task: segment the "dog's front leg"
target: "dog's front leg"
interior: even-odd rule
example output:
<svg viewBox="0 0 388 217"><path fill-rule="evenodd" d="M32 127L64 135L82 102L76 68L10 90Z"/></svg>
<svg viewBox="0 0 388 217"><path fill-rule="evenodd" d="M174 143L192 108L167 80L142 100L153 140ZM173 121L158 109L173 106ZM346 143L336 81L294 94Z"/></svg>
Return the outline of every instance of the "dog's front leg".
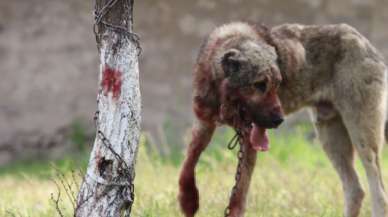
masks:
<svg viewBox="0 0 388 217"><path fill-rule="evenodd" d="M192 131L192 140L188 147L186 158L183 165L180 176L179 181L179 193L178 197L181 208L186 217L193 217L198 209L199 205L199 196L195 181L195 167L202 152L208 145L213 134L215 127L215 123L202 122L200 121L197 126L194 127Z"/></svg>
<svg viewBox="0 0 388 217"><path fill-rule="evenodd" d="M236 185L232 193L227 211L227 217L243 217L245 209L246 198L250 183L252 175L256 161L257 152L251 148L252 147L246 144L242 144L241 151L239 154L242 154L241 158L239 163L238 170L240 170L240 177L237 181Z"/></svg>

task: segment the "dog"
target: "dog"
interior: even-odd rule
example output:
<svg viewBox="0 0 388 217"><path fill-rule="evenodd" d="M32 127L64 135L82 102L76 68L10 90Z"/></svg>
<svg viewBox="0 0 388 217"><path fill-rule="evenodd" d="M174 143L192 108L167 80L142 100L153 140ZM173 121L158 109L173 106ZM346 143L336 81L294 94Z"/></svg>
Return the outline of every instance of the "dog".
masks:
<svg viewBox="0 0 388 217"><path fill-rule="evenodd" d="M317 134L325 151L339 175L343 187L345 202L344 217L355 217L359 215L364 193L354 167L354 154L356 149L366 171L371 195L372 217L388 217L388 201L382 178L380 166L380 153L385 140L384 133L386 115L387 69L381 55L357 30L347 24L321 25L284 24L270 28L261 25L243 22L234 22L216 28L202 44L193 75L193 109L196 119L192 132L192 136L182 168L179 180L179 193L178 197L181 209L186 217L194 216L199 207L199 196L195 181L195 166L202 152L210 141L216 127L222 125L230 126L239 132L242 149L240 178L230 200L226 217L243 217L247 194L258 151L266 151L269 147L266 129L278 127L285 116L302 108L310 108Z"/></svg>

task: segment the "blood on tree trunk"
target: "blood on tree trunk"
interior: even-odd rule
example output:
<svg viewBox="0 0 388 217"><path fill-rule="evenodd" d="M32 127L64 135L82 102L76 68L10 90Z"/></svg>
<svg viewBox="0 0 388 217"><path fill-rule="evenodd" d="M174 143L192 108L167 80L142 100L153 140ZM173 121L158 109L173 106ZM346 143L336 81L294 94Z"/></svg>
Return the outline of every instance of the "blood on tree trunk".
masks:
<svg viewBox="0 0 388 217"><path fill-rule="evenodd" d="M134 198L133 191L133 184L135 172L134 168L140 133L140 111L141 107L139 85L138 55L139 49L136 38L132 31L132 16L133 0L96 0L96 22L95 29L100 58L99 89L97 98L98 110L95 115L97 131L87 170L78 194L76 210L74 215L78 217L106 217L129 216Z"/></svg>

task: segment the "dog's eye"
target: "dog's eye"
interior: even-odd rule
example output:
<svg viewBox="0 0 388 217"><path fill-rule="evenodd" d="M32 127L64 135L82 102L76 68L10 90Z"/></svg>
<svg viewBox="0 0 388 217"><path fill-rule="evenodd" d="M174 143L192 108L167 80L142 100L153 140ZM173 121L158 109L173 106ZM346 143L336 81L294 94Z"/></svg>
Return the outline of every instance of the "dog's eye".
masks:
<svg viewBox="0 0 388 217"><path fill-rule="evenodd" d="M231 71L234 72L238 72L240 70L241 66L240 62L236 60L229 60L229 66Z"/></svg>
<svg viewBox="0 0 388 217"><path fill-rule="evenodd" d="M263 93L267 90L267 82L265 81L258 81L260 82L255 82L254 84L254 88L258 90Z"/></svg>

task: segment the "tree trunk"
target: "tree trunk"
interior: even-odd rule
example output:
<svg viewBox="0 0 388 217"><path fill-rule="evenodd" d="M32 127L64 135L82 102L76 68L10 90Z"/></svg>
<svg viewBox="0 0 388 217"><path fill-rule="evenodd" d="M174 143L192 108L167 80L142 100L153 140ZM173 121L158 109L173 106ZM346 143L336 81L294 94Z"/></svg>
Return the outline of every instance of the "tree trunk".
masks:
<svg viewBox="0 0 388 217"><path fill-rule="evenodd" d="M87 170L78 194L76 210L74 215L78 217L107 217L130 216L131 207L134 199L133 186L135 171L134 169L140 134L140 113L141 107L139 85L138 57L139 49L136 38L132 31L132 16L133 0L96 0L96 22L95 29L100 58L99 89L97 100L98 111L96 113L96 118L97 131Z"/></svg>

